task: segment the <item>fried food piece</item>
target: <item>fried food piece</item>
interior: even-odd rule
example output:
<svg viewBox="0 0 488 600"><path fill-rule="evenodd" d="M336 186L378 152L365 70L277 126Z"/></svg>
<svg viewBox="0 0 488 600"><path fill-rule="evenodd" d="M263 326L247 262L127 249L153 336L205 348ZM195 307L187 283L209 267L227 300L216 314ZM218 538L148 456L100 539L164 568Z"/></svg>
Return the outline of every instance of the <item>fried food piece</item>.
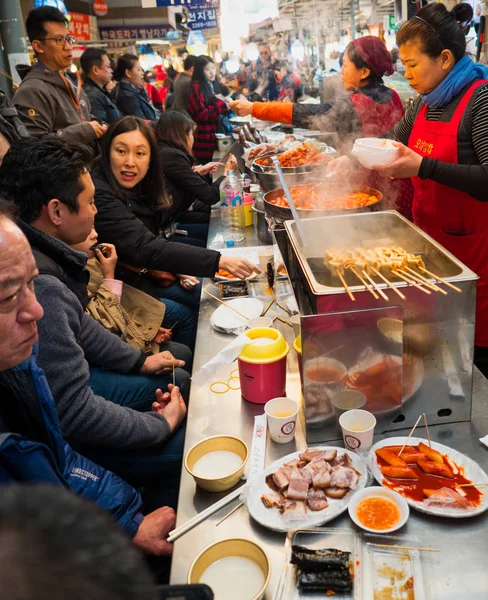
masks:
<svg viewBox="0 0 488 600"><path fill-rule="evenodd" d="M452 479L454 476L453 472L447 465L438 463L433 461L419 461L418 464L421 469L426 473L440 476Z"/></svg>
<svg viewBox="0 0 488 600"><path fill-rule="evenodd" d="M443 455L439 452L428 446L421 441L418 446L418 450L426 455L430 461L433 461L440 464L444 464Z"/></svg>
<svg viewBox="0 0 488 600"><path fill-rule="evenodd" d="M401 456L406 463L408 464L412 464L417 463L421 460L423 461L427 460L427 456L424 453L420 452L404 452Z"/></svg>
<svg viewBox="0 0 488 600"><path fill-rule="evenodd" d="M418 479L417 475L412 468L407 465L403 466L381 466L380 469L383 475L386 477L397 479Z"/></svg>
<svg viewBox="0 0 488 600"><path fill-rule="evenodd" d="M397 466L401 467L406 466L407 463L401 458L396 455L396 454L385 448L381 448L376 450L376 454L385 461L391 466Z"/></svg>

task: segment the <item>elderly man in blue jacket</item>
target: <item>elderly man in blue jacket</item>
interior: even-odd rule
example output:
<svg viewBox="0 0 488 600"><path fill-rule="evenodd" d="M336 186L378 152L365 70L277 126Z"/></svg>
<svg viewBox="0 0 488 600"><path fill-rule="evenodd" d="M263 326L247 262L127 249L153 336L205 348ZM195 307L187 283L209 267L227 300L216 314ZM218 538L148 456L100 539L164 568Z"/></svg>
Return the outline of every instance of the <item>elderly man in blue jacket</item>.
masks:
<svg viewBox="0 0 488 600"><path fill-rule="evenodd" d="M167 534L175 525L175 513L170 507L163 507L143 517L141 497L138 492L117 476L73 451L62 435L54 401L43 371L36 365L37 345L37 321L43 317L43 311L34 294L34 281L38 272L32 252L24 235L11 219L6 206L0 202L0 483L23 482L46 482L67 487L84 498L91 500L110 513L140 549L149 554L169 556L173 546L166 541ZM173 387L170 394L179 395L179 388Z"/></svg>

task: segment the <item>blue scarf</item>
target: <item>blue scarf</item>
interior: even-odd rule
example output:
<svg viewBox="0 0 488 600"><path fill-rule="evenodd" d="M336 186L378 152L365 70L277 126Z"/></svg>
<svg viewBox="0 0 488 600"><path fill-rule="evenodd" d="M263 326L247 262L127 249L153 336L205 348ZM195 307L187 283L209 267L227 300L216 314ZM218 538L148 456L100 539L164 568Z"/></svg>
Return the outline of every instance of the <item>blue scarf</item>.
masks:
<svg viewBox="0 0 488 600"><path fill-rule="evenodd" d="M422 95L423 102L430 108L435 108L445 106L469 83L477 79L488 79L488 67L479 63L474 63L470 57L466 56L459 60L449 74L433 91L428 94Z"/></svg>

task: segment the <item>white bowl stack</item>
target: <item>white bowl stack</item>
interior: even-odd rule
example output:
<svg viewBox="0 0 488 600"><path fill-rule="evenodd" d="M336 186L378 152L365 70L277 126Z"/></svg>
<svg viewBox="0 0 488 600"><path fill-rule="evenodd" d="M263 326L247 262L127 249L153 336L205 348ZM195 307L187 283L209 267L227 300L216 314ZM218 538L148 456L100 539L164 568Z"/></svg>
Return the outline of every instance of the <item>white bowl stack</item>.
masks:
<svg viewBox="0 0 488 600"><path fill-rule="evenodd" d="M357 159L363 167L370 169L375 166L388 165L399 157L399 149L394 146L391 140L375 138L362 138L356 140L352 149L352 153Z"/></svg>

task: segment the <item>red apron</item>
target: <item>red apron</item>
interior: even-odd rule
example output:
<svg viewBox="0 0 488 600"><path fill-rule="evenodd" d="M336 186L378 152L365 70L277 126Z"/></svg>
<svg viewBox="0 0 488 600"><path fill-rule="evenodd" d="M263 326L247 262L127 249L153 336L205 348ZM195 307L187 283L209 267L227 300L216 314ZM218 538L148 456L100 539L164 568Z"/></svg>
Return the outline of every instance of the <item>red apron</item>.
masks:
<svg viewBox="0 0 488 600"><path fill-rule="evenodd" d="M479 202L468 194L436 182L412 177L415 191L413 206L414 223L446 248L479 276L477 298L475 344L488 347L488 203ZM417 116L409 140L409 147L422 156L449 163L458 164L458 134L463 116L476 89L487 82L479 80L475 82L462 97L449 122L430 121L426 120L427 106L423 106Z"/></svg>
<svg viewBox="0 0 488 600"><path fill-rule="evenodd" d="M394 91L392 100L386 104L377 103L367 96L360 93L351 94L350 97L359 119L363 137L378 137L391 131L403 116L405 111L401 99ZM384 209L396 209L404 216L411 220L412 205L414 192L410 179L384 179L377 173L371 170L361 168L356 182L381 191L384 196Z"/></svg>

